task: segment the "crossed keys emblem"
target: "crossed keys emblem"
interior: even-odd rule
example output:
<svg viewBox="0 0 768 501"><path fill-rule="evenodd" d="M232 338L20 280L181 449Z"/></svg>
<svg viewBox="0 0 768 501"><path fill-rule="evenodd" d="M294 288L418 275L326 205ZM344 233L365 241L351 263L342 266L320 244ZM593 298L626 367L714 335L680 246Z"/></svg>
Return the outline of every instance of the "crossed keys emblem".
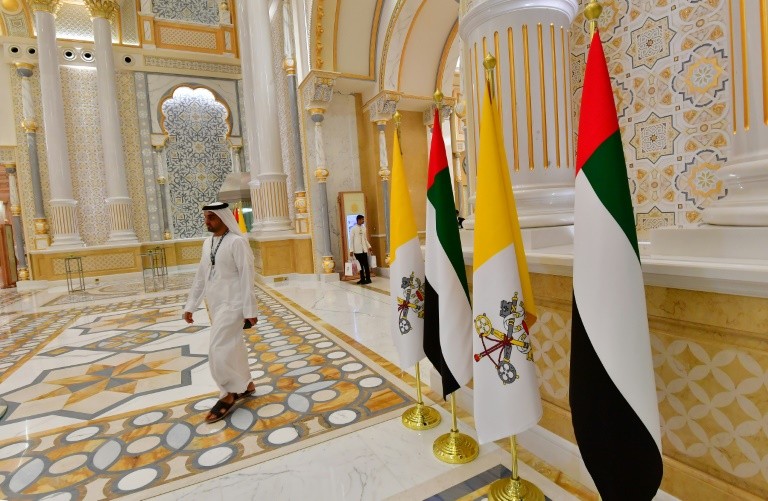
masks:
<svg viewBox="0 0 768 501"><path fill-rule="evenodd" d="M398 305L399 321L398 325L401 335L405 335L412 330L412 326L407 317L410 310L413 310L419 318L423 318L424 312L423 306L424 296L424 284L421 279L415 277L415 273L413 271L409 277L402 277L401 288L403 297L398 297L397 300Z"/></svg>
<svg viewBox="0 0 768 501"><path fill-rule="evenodd" d="M477 362L486 357L493 363L503 384L511 384L520 377L510 359L513 348L527 355L527 360L533 360L530 341L528 339L528 328L525 322L525 312L522 301L518 301L518 294L516 291L511 301L502 300L500 306L500 313L506 333L494 328L492 320L485 314L478 315L474 320L474 326L485 351L474 355L474 360ZM486 344L486 340L493 343L490 347Z"/></svg>

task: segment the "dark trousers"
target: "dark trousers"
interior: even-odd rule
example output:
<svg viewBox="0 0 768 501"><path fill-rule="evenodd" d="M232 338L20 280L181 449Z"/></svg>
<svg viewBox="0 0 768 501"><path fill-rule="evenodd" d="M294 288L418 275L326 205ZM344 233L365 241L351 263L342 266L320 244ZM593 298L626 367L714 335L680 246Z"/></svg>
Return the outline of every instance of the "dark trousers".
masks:
<svg viewBox="0 0 768 501"><path fill-rule="evenodd" d="M370 270L368 258L368 253L355 253L356 258L360 264L360 275L361 281L370 281Z"/></svg>

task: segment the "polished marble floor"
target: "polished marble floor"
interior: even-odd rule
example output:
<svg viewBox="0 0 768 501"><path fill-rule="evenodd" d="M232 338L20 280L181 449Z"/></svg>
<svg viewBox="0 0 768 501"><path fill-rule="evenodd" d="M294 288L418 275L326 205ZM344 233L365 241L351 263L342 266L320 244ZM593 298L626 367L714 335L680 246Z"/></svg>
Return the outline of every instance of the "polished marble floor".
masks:
<svg viewBox="0 0 768 501"><path fill-rule="evenodd" d="M421 433L406 430L400 422L400 415L413 401L413 373L399 371L387 324L388 279L377 278L365 288L352 283L291 280L257 289L261 308L258 327L244 331L257 392L225 420L210 426L203 422L204 411L214 403L215 387L207 366L208 316L204 306L195 314L192 326L179 320L191 274L170 275L167 290L145 294L142 282L131 277L110 277L80 293L68 294L62 285L36 292L0 291L0 398L8 407L0 423L0 498L19 499L243 499L328 499L485 499L482 482L502 472L510 454L495 444L483 445L479 459L462 466L447 465L434 458L431 450L434 439L448 430L450 419L441 401L434 405L444 417L440 427ZM593 499L592 493L558 482L543 469L521 464L521 474L537 483L550 499ZM458 423L462 431L472 434L471 419ZM426 384L430 373L428 362L421 363ZM427 397L441 400L427 389Z"/></svg>

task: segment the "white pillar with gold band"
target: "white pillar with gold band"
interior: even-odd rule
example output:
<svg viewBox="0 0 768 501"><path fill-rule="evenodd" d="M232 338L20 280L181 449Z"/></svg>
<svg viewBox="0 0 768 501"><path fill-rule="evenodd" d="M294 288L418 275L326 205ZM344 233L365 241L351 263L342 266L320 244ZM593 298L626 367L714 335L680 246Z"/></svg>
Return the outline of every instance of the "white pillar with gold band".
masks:
<svg viewBox="0 0 768 501"><path fill-rule="evenodd" d="M475 147L479 138L479 115L485 83L483 60L488 52L497 58L496 85L507 155L521 226L525 228L555 227L573 224L574 183L574 159L573 130L570 117L570 71L568 44L569 27L577 12L577 0L477 0L460 2L460 37L465 45L463 49L462 70L466 87L466 96L470 125L468 135L471 171L476 172L477 152ZM469 219L465 226L473 227Z"/></svg>
<svg viewBox="0 0 768 501"><path fill-rule="evenodd" d="M290 230L291 226L288 207L287 176L283 171L275 74L273 68L273 61L269 4L266 0L237 2L239 25L250 29L239 29L240 49L244 88L244 103L252 174L251 189L255 217L257 206L259 211L255 226L260 232L270 232Z"/></svg>
<svg viewBox="0 0 768 501"><path fill-rule="evenodd" d="M768 226L768 144L768 0L749 2L742 0L730 2L730 30L732 81L733 136L727 165L720 169L718 173L728 191L728 195L704 210L703 219L707 224L729 226Z"/></svg>
<svg viewBox="0 0 768 501"><path fill-rule="evenodd" d="M103 156L110 225L109 243L138 242L133 226L132 201L128 192L120 119L112 41L111 21L120 9L117 0L86 0L86 5L91 14L94 33L97 74L97 99L99 108Z"/></svg>
<svg viewBox="0 0 768 501"><path fill-rule="evenodd" d="M24 235L21 217L22 213L18 190L16 175L16 164L8 164L4 166L6 174L8 178L10 202L10 210L12 218L12 227L17 270L17 276L19 281L29 280L30 276L25 253Z"/></svg>
<svg viewBox="0 0 768 501"><path fill-rule="evenodd" d="M60 0L30 0L30 5L34 11L37 40L43 115L48 165L48 172L51 195L50 201L52 234L53 240L51 247L55 248L70 247L80 247L84 245L79 233L78 221L76 209L77 202L74 200L67 142L56 37L56 31L54 14L60 6Z"/></svg>

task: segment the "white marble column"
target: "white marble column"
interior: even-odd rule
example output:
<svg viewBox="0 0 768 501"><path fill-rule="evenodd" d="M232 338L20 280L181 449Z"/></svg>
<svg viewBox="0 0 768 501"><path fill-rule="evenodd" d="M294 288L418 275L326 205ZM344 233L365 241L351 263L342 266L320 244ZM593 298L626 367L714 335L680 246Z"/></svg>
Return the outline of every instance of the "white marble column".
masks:
<svg viewBox="0 0 768 501"><path fill-rule="evenodd" d="M34 13L37 36L41 92L49 177L51 193L51 221L53 241L51 247L55 248L70 247L81 247L85 244L80 237L76 207L77 203L73 195L62 95L54 14L60 5L60 0L34 0L31 4Z"/></svg>
<svg viewBox="0 0 768 501"><path fill-rule="evenodd" d="M521 226L525 228L552 227L573 224L574 180L574 160L573 130L569 112L570 94L569 85L570 67L567 48L569 28L577 10L577 0L533 0L526 2L510 0L477 0L462 3L460 10L460 36L464 44L462 66L470 127L468 133L471 173L469 177L473 181L477 158L476 145L479 138L479 116L485 84L483 61L486 53L492 53L497 59L496 84L500 105L505 145ZM464 227L472 226L471 215ZM472 191L470 205L475 195Z"/></svg>
<svg viewBox="0 0 768 501"><path fill-rule="evenodd" d="M10 210L12 218L12 224L17 271L17 276L19 281L29 280L30 276L25 253L24 235L21 216L22 214L21 205L19 196L15 164L6 164L5 171L8 177L10 197Z"/></svg>
<svg viewBox="0 0 768 501"><path fill-rule="evenodd" d="M265 0L236 2L239 26L248 28L238 30L239 36L244 89L244 105L252 175L251 188L254 211L259 208L259 218L253 226L261 232L272 232L289 230L291 226L288 208L287 175L283 172L277 102L276 83L273 66L271 31L269 16L269 2Z"/></svg>
<svg viewBox="0 0 768 501"><path fill-rule="evenodd" d="M755 2L743 2L731 2L730 25L733 54L730 58L732 70L732 106L733 112L732 141L727 164L718 173L728 191L728 195L704 210L703 219L707 224L727 226L768 226L768 135L768 2L761 1L759 10Z"/></svg>
<svg viewBox="0 0 768 501"><path fill-rule="evenodd" d="M468 211L468 206L465 173L462 163L462 152L466 153L466 135L467 131L465 119L466 107L466 101L461 101L455 105L454 109L456 116L456 135L454 144L455 182L458 191L457 196L457 208L461 217L466 218ZM464 149L459 148L460 141L458 139L458 131L460 130L464 139L463 143Z"/></svg>
<svg viewBox="0 0 768 501"><path fill-rule="evenodd" d="M153 144L153 154L156 180L158 184L158 189L160 196L160 204L161 220L163 227L163 239L168 240L172 239L172 231L170 226L169 217L170 209L168 206L168 198L167 175L166 161L164 157L165 141L160 144Z"/></svg>
<svg viewBox="0 0 768 501"><path fill-rule="evenodd" d="M40 173L37 137L38 126L32 94L32 88L30 80L34 70L34 66L27 63L16 63L17 73L21 78L22 110L23 118L21 124L26 136L30 173L35 211L34 216L34 245L37 250L47 249L51 243L49 224L45 214Z"/></svg>
<svg viewBox="0 0 768 501"><path fill-rule="evenodd" d="M327 274L333 273L336 268L331 249L330 227L327 188L327 180L330 173L326 162L322 124L324 119L324 114L332 99L335 76L325 72L312 72L302 84L303 90L303 101L314 125L315 178L317 182L312 199L313 209L313 230L319 242L319 249L323 272ZM346 254L342 251L342 257Z"/></svg>
<svg viewBox="0 0 768 501"><path fill-rule="evenodd" d="M97 99L99 108L103 157L110 225L109 243L133 243L138 241L133 225L132 202L128 192L123 146L112 42L111 20L120 9L116 0L86 0L86 4L91 14L94 32L95 46L95 56L97 71Z"/></svg>

